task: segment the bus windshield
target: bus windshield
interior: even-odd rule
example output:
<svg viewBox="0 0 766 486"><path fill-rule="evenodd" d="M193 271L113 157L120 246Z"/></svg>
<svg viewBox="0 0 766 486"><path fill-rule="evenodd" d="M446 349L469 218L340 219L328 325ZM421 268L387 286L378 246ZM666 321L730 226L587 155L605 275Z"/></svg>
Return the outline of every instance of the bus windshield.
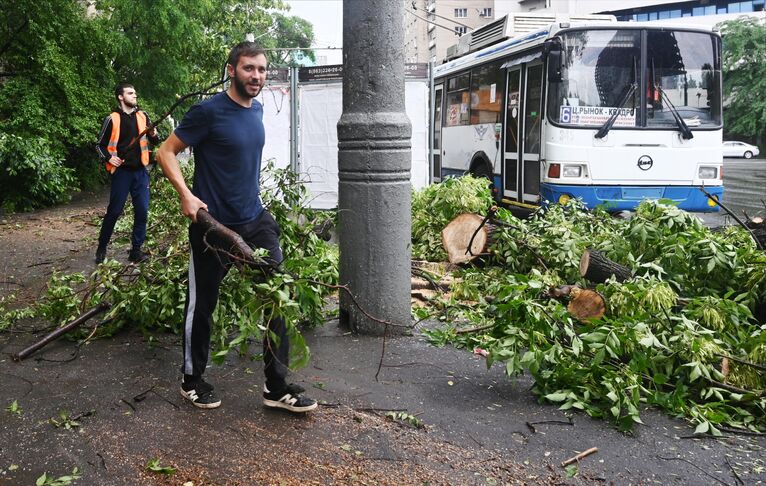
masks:
<svg viewBox="0 0 766 486"><path fill-rule="evenodd" d="M571 31L561 34L562 55L561 80L550 84L548 94L548 115L551 121L564 126L579 127L602 127L615 115L612 125L615 129L630 127L641 127L678 129L677 114L692 130L696 127L719 127L721 123L720 64L717 60L719 46L716 37L706 33L666 30L615 29ZM646 36L646 53L641 53L642 35ZM631 90L634 84L643 88Z"/></svg>

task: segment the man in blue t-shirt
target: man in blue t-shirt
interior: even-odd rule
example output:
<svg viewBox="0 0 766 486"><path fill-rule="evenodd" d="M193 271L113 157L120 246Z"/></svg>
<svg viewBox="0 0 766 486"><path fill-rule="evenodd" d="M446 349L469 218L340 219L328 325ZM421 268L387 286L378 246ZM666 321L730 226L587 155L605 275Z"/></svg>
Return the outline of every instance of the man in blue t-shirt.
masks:
<svg viewBox="0 0 766 486"><path fill-rule="evenodd" d="M182 396L200 408L217 408L221 402L214 392L213 387L201 378L208 361L212 315L218 299L220 284L231 265L214 251L207 251L202 230L196 222L197 212L204 209L220 222L240 235L251 247L268 249L271 263L278 265L283 259L279 241L280 228L270 213L262 207L259 191L262 150L265 139L262 105L255 99L266 82L267 59L264 50L251 42L242 42L234 47L228 56L227 69L231 82L227 90L193 106L176 129L159 149L157 156L163 171L180 195L183 214L192 220L188 231L191 251L184 325ZM300 386L287 383L289 343L284 319L276 318L268 322L268 330L264 332L264 369L266 377L263 396L265 406L305 413L316 408L316 401L300 394L304 391ZM194 148L195 169L192 190L187 187L179 168L177 154L189 146ZM269 331L273 332L278 339L272 340Z"/></svg>

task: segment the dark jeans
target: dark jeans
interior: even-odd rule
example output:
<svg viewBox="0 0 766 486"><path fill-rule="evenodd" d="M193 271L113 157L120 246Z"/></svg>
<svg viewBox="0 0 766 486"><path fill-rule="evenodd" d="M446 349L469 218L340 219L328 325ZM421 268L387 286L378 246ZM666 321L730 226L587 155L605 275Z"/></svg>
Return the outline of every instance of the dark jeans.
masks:
<svg viewBox="0 0 766 486"><path fill-rule="evenodd" d="M99 247L106 248L111 238L116 222L122 214L128 196L130 193L134 211L134 221L131 241L133 248L140 248L145 241L149 204L149 174L145 169L131 170L118 168L111 177L111 189L109 202L106 215L102 223L98 241Z"/></svg>
<svg viewBox="0 0 766 486"><path fill-rule="evenodd" d="M198 224L192 223L189 228L189 237L191 252L184 324L183 354L184 358L183 373L187 375L201 376L207 366L210 344L211 328L213 323L212 314L218 301L220 285L232 263L224 256L208 248L203 240L203 231ZM268 329L274 333L278 342L273 342L269 332L264 332L263 347L266 382L266 386L271 390L278 390L284 387L289 363L289 341L284 320L279 317L268 322ZM282 263L282 253L279 243L280 228L270 213L264 210L261 216L255 221L241 225L227 226L240 235L253 248L263 248L268 250L270 258L274 263ZM206 240L214 247L216 243L209 234Z"/></svg>

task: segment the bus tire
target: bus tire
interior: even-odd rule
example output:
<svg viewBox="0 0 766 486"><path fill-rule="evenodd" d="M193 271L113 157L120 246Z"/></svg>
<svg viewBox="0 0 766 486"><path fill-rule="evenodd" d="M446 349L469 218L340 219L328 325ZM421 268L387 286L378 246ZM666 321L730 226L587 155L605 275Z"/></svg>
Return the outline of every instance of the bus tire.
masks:
<svg viewBox="0 0 766 486"><path fill-rule="evenodd" d="M492 170L487 159L483 157L479 157L473 160L468 173L477 178L485 178L492 181L493 177Z"/></svg>
<svg viewBox="0 0 766 486"><path fill-rule="evenodd" d="M485 156L479 156L472 162L468 173L477 178L486 178L489 182L489 188L493 197L497 202L501 199L494 185L494 177L493 170Z"/></svg>

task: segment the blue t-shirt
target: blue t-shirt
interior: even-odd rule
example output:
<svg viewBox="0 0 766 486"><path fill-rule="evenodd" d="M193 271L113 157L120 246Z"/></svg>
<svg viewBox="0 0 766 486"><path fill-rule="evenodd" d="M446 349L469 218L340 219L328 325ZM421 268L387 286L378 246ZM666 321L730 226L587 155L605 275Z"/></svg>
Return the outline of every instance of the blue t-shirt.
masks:
<svg viewBox="0 0 766 486"><path fill-rule="evenodd" d="M251 108L246 108L233 101L226 93L222 92L193 106L187 113L175 131L176 136L184 143L194 148L195 168L192 193L207 204L211 215L224 224L233 225L246 223L254 220L261 215L263 208L260 198L259 186L262 151L265 139L262 105L254 99Z"/></svg>

